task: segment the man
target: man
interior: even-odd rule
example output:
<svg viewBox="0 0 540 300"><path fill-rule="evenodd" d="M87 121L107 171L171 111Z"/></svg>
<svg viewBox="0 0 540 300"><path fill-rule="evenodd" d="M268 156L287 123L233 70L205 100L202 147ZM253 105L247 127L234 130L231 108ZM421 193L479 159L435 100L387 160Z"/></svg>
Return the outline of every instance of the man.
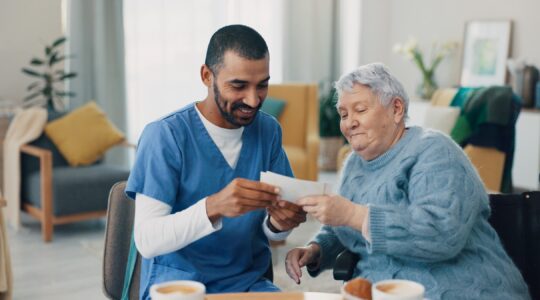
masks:
<svg viewBox="0 0 540 300"><path fill-rule="evenodd" d="M305 221L305 214L300 207L279 198L279 190L275 187L258 181L261 170L292 176L290 165L281 144L281 129L275 120L259 110L267 94L269 75L269 53L264 39L253 29L240 25L222 27L212 36L207 51L205 63L201 68L200 76L209 93L203 101L191 104L145 127L139 143L137 157L126 188L127 195L136 200L134 238L142 258L140 298L147 299L151 284L172 280L196 280L205 284L209 293L223 292L274 291L279 290L263 276L271 266L268 239L284 239L292 229Z"/></svg>

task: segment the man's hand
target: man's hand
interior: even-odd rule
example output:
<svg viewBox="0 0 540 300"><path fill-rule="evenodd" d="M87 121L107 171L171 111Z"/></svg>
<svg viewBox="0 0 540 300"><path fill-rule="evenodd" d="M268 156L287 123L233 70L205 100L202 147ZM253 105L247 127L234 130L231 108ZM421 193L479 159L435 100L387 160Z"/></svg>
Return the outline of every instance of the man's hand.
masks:
<svg viewBox="0 0 540 300"><path fill-rule="evenodd" d="M245 179L236 178L223 189L217 193L207 197L206 204L207 214L211 222L213 222L222 217L236 217L257 209L273 206L277 202L279 190L277 187L257 181L253 181Z"/></svg>
<svg viewBox="0 0 540 300"><path fill-rule="evenodd" d="M268 208L269 220L275 228L281 231L287 231L296 227L300 224L306 221L306 214L301 207L291 202L283 200L279 200L276 206L270 207Z"/></svg>

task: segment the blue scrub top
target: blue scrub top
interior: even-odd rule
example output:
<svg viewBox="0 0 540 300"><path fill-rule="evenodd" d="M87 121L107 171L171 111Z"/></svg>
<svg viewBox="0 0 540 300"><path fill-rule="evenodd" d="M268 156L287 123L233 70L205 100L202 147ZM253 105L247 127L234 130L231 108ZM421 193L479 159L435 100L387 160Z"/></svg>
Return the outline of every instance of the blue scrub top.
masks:
<svg viewBox="0 0 540 300"><path fill-rule="evenodd" d="M164 202L172 207L172 214L185 209L203 198L218 192L236 178L259 180L261 171L271 171L292 177L292 172L281 142L282 140L281 128L274 118L260 110L252 123L244 128L242 138L243 142L236 168L231 168L211 138L195 110L194 104L190 104L182 109L146 126L139 141L136 160L127 183L126 192L129 197L134 199L137 192ZM200 239L177 251L149 259L142 259L140 296L143 300L149 297L149 288L153 284L171 280L195 280L205 284L208 293L246 291L263 276L269 266L271 255L266 237L261 226L266 214L265 209L260 209L232 219L224 216L222 229Z"/></svg>

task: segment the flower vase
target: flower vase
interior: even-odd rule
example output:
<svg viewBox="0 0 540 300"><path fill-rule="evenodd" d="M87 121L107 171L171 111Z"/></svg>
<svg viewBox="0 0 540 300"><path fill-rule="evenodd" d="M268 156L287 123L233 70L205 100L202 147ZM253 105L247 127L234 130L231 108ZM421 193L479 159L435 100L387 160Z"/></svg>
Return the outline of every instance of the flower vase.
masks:
<svg viewBox="0 0 540 300"><path fill-rule="evenodd" d="M423 78L422 82L418 85L416 92L417 95L422 99L426 101L432 100L431 99L431 98L435 91L438 87L434 80L433 75L424 75Z"/></svg>

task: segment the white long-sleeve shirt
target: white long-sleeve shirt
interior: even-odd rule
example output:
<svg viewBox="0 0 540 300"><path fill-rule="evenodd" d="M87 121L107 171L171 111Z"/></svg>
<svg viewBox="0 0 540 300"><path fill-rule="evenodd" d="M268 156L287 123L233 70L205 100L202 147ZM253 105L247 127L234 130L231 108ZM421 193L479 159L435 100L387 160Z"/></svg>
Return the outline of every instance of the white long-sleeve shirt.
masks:
<svg viewBox="0 0 540 300"><path fill-rule="evenodd" d="M201 199L193 205L182 211L172 214L172 207L166 203L143 194L137 193L134 226L134 237L136 246L143 257L150 258L178 250L222 228L221 219L211 224L206 211L206 198ZM218 127L204 118L204 117L196 107L197 112L214 143L216 144L231 167L235 168L242 145L242 139L243 127L236 129L227 129ZM264 233L271 240L283 240L289 235L290 231L274 233L266 226L268 215L262 225Z"/></svg>

